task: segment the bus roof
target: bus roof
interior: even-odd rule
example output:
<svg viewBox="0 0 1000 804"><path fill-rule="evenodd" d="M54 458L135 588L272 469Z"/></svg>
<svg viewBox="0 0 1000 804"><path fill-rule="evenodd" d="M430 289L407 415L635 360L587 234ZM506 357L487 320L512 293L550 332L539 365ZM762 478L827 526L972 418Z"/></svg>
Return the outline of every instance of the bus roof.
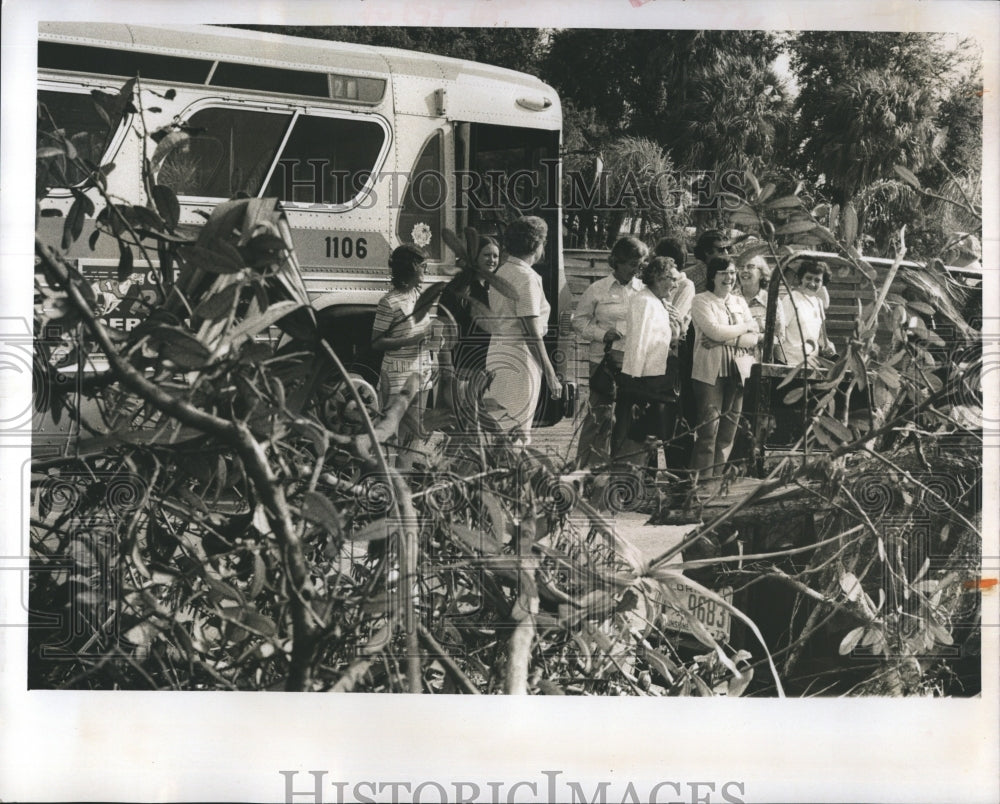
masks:
<svg viewBox="0 0 1000 804"><path fill-rule="evenodd" d="M177 26L130 25L114 23L40 22L39 37L41 41L153 53L176 57L226 61L310 72L330 72L418 81L421 86L430 82L473 87L499 83L523 92L529 105L521 108L536 111L530 107L537 100L541 108L531 116L536 122L525 123L532 127L559 128L559 103L556 91L536 77L512 70L470 61L412 51L290 36L239 29L201 25Z"/></svg>

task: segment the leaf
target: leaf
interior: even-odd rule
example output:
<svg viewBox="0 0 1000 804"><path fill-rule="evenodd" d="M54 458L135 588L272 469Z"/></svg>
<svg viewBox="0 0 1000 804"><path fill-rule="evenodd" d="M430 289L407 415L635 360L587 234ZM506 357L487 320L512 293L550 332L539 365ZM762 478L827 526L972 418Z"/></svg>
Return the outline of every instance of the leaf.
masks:
<svg viewBox="0 0 1000 804"><path fill-rule="evenodd" d="M506 543L512 535L510 517L496 496L488 491L483 491L480 496L481 504L489 518L482 521L481 527L484 533L490 531L494 540L501 544Z"/></svg>
<svg viewBox="0 0 1000 804"><path fill-rule="evenodd" d="M195 337L175 327L162 326L155 329L152 335L163 344L161 352L161 357L171 360L180 367L186 369L199 369L206 365L210 357L210 353L206 346Z"/></svg>
<svg viewBox="0 0 1000 804"><path fill-rule="evenodd" d="M393 523L387 518L381 518L369 523L356 531L346 533L345 536L349 541L359 542L380 541L388 538L394 530Z"/></svg>
<svg viewBox="0 0 1000 804"><path fill-rule="evenodd" d="M813 424L812 433L815 439L819 441L821 444L829 449L835 449L837 445L826 431L816 425L818 424L814 421Z"/></svg>
<svg viewBox="0 0 1000 804"><path fill-rule="evenodd" d="M745 226L756 226L760 225L760 220L757 215L751 212L738 211L730 214L730 222L733 224Z"/></svg>
<svg viewBox="0 0 1000 804"><path fill-rule="evenodd" d="M442 229L442 239L448 247L456 256L456 258L464 263L468 262L468 253L465 245L458 237L455 232L446 227Z"/></svg>
<svg viewBox="0 0 1000 804"><path fill-rule="evenodd" d="M120 258L116 275L119 282L123 282L132 274L134 265L134 257L130 247L119 241L120 253Z"/></svg>
<svg viewBox="0 0 1000 804"><path fill-rule="evenodd" d="M933 637L936 642L945 645L952 645L954 641L950 632L945 628L939 624L934 622L927 622L927 629Z"/></svg>
<svg viewBox="0 0 1000 804"><path fill-rule="evenodd" d="M161 139L154 152L151 160L154 170L158 170L160 165L170 152L176 148L186 145L190 138L186 132L174 130Z"/></svg>
<svg viewBox="0 0 1000 804"><path fill-rule="evenodd" d="M841 655L846 655L852 652L860 641L866 630L866 626L859 626L848 632L842 640L837 651Z"/></svg>
<svg viewBox="0 0 1000 804"><path fill-rule="evenodd" d="M911 310L930 316L934 315L936 311L931 305L920 301L904 301L905 305Z"/></svg>
<svg viewBox="0 0 1000 804"><path fill-rule="evenodd" d="M766 204L767 209L777 210L780 209L799 208L803 206L802 200L796 195L791 195L779 198Z"/></svg>
<svg viewBox="0 0 1000 804"><path fill-rule="evenodd" d="M876 371L876 376L888 387L893 390L898 390L901 385L901 376L897 370L891 366L887 365L882 365Z"/></svg>
<svg viewBox="0 0 1000 804"><path fill-rule="evenodd" d="M804 233L813 231L817 225L813 220L801 220L788 223L776 228L775 235L791 235Z"/></svg>
<svg viewBox="0 0 1000 804"><path fill-rule="evenodd" d="M223 600L228 599L236 601L242 605L246 605L246 601L243 595L235 588L206 574L202 579L208 589L209 596L215 603L219 603Z"/></svg>
<svg viewBox="0 0 1000 804"><path fill-rule="evenodd" d="M776 188L774 183L767 183L760 191L756 199L757 203L763 203L773 194Z"/></svg>
<svg viewBox="0 0 1000 804"><path fill-rule="evenodd" d="M564 695L566 694L562 687L555 683L547 679L539 679L537 686L540 693L546 695Z"/></svg>
<svg viewBox="0 0 1000 804"><path fill-rule="evenodd" d="M457 538L462 545L472 552L478 552L487 555L499 555L502 551L502 544L485 531L476 532L467 526L460 524L452 524L451 529L451 535Z"/></svg>
<svg viewBox="0 0 1000 804"><path fill-rule="evenodd" d="M714 697L714 692L704 680L696 674L691 677L700 695L704 697Z"/></svg>
<svg viewBox="0 0 1000 804"><path fill-rule="evenodd" d="M447 282L438 282L433 284L422 292L415 303L411 316L415 322L421 322L427 315L430 310L447 286Z"/></svg>
<svg viewBox="0 0 1000 804"><path fill-rule="evenodd" d="M843 443L848 443L853 440L854 436L850 429L834 418L830 416L823 416L818 419L816 423L821 425L821 427Z"/></svg>
<svg viewBox="0 0 1000 804"><path fill-rule="evenodd" d="M84 213L84 205L79 198L76 198L69 211L64 223L61 247L64 251L69 249L70 245L77 240L82 232L85 214Z"/></svg>
<svg viewBox="0 0 1000 804"><path fill-rule="evenodd" d="M343 523L341 514L325 496L315 491L308 491L304 496L301 511L303 517L311 522L323 526L331 534L338 534L342 532Z"/></svg>
<svg viewBox="0 0 1000 804"><path fill-rule="evenodd" d="M277 627L275 623L271 618L249 608L240 610L238 618L242 624L267 637L272 637L277 635Z"/></svg>
<svg viewBox="0 0 1000 804"><path fill-rule="evenodd" d="M647 648L644 652L643 656L649 666L665 680L670 684L674 683L674 674L679 673L679 668L666 656L660 652L651 648Z"/></svg>
<svg viewBox="0 0 1000 804"><path fill-rule="evenodd" d="M390 643L392 634L392 627L391 623L381 627L364 645L360 646L359 651L362 655L369 656L375 655L382 652Z"/></svg>
<svg viewBox="0 0 1000 804"><path fill-rule="evenodd" d="M796 377L803 368L803 364L797 366L787 373L776 388L776 390L786 386Z"/></svg>
<svg viewBox="0 0 1000 804"><path fill-rule="evenodd" d="M264 588L266 581L266 566L262 557L259 552L253 552L254 565L253 574L249 585L246 594L248 600L254 600Z"/></svg>
<svg viewBox="0 0 1000 804"><path fill-rule="evenodd" d="M95 249L97 241L102 231L98 228L95 228L91 234L88 240L88 244L91 251Z"/></svg>
<svg viewBox="0 0 1000 804"><path fill-rule="evenodd" d="M805 388L800 387L792 390L784 396L783 402L787 405L793 405L802 399L805 393Z"/></svg>
<svg viewBox="0 0 1000 804"><path fill-rule="evenodd" d="M163 185L157 184L152 187L152 197L156 208L162 218L168 229L174 229L179 222L180 210L180 206L177 198L172 189Z"/></svg>
<svg viewBox="0 0 1000 804"><path fill-rule="evenodd" d="M728 680L727 695L730 697L738 697L742 695L748 687L754 676L754 672L753 668L749 668L742 671L742 678L735 677Z"/></svg>
<svg viewBox="0 0 1000 804"><path fill-rule="evenodd" d="M849 202L844 205L841 216L842 234L843 239L848 243L854 243L858 235L858 219L856 210L853 204Z"/></svg>
<svg viewBox="0 0 1000 804"><path fill-rule="evenodd" d="M228 316L233 307L236 298L243 285L239 281L229 284L216 293L200 302L194 311L196 316L209 321L214 321Z"/></svg>
<svg viewBox="0 0 1000 804"><path fill-rule="evenodd" d="M200 245L185 246L181 256L194 267L213 274L230 274L239 272L245 267L241 255L233 249L237 258L233 260L233 255L228 253L224 254L215 249L210 249Z"/></svg>
<svg viewBox="0 0 1000 804"><path fill-rule="evenodd" d="M921 187L920 181L912 171L902 165L896 164L892 167L896 174L901 180L915 189L919 190Z"/></svg>
<svg viewBox="0 0 1000 804"><path fill-rule="evenodd" d="M747 169L745 171L745 175L751 184L754 190L755 195L760 195L761 189L759 182L754 173L751 170Z"/></svg>
<svg viewBox="0 0 1000 804"><path fill-rule="evenodd" d="M289 313L301 306L299 302L291 300L274 303L262 313L248 318L228 333L224 342L236 346L243 341L256 335L266 329Z"/></svg>
<svg viewBox="0 0 1000 804"><path fill-rule="evenodd" d="M64 156L65 152L62 148L55 146L44 146L36 149L36 159L45 159Z"/></svg>
<svg viewBox="0 0 1000 804"><path fill-rule="evenodd" d="M850 602L856 602L859 598L862 592L862 588L859 579L851 572L846 572L840 577L839 582L841 587Z"/></svg>

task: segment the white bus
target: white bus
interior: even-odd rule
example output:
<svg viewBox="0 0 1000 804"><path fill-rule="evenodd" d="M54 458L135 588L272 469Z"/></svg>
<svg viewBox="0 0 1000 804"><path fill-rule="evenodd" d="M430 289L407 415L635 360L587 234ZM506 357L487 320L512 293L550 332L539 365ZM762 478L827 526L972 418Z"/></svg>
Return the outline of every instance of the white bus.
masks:
<svg viewBox="0 0 1000 804"><path fill-rule="evenodd" d="M132 204L146 203L141 161L156 151L156 132L181 125L190 137L153 166L157 183L169 186L179 197L181 223L199 223L215 204L233 197L278 197L286 214L304 280L327 336L348 363L361 364L368 350L374 305L388 287L388 255L400 243L416 243L429 255L428 282L439 281L455 263L442 241L443 227L460 233L469 224L483 234L499 234L507 222L522 212L543 216L549 224L549 243L540 269L553 312L546 341L559 366L558 322L571 312L561 255L560 175L561 109L557 92L533 76L477 63L419 53L206 26L149 27L118 23L41 23L38 47L38 99L58 126L77 133L78 152L96 165L114 162L106 191ZM67 254L113 303L105 318L114 326L131 329L157 297L138 260L130 282L116 281L119 254L114 240L105 236L88 245L95 221L91 217ZM114 125L94 107L92 90L114 93L138 75L138 108ZM40 234L57 243L74 197L69 188L56 187L41 201ZM543 403L539 421L551 424L560 416L559 407ZM103 203L95 189L90 192L99 213Z"/></svg>

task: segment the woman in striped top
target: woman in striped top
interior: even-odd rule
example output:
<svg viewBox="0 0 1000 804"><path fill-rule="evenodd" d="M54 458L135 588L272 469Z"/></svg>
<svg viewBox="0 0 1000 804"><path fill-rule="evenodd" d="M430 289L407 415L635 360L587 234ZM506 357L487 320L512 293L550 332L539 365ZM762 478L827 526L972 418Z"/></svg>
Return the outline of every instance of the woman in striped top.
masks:
<svg viewBox="0 0 1000 804"><path fill-rule="evenodd" d="M403 387L410 376L416 372L420 376L419 393L400 425L400 442L405 444L413 434L419 432L420 416L433 382L433 355L429 345L432 334L432 318L429 314L418 321L411 316L418 299L427 259L416 246L405 244L393 250L389 260L392 289L381 298L377 305L372 336L372 348L385 352L382 364L379 384L380 402L384 408Z"/></svg>
<svg viewBox="0 0 1000 804"><path fill-rule="evenodd" d="M699 422L691 468L704 477L721 473L731 451L742 409L745 382L748 378L754 350L760 339L759 329L745 300L733 292L737 281L737 272L733 263L726 257L709 258L706 268L706 291L696 295L692 304L692 318L695 330L692 382Z"/></svg>

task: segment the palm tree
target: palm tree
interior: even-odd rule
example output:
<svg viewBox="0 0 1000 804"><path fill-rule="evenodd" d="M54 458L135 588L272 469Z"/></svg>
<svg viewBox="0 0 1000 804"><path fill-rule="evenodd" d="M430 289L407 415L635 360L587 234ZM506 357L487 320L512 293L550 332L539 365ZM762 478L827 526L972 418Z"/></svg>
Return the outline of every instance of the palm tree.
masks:
<svg viewBox="0 0 1000 804"><path fill-rule="evenodd" d="M936 128L933 121L935 100L932 87L913 85L904 76L868 69L851 80L830 90L828 112L822 120L815 121L806 148L813 155L815 172L824 174L836 204L853 200L862 188L878 179L891 176L894 164L901 164L913 171L919 170L931 154Z"/></svg>

